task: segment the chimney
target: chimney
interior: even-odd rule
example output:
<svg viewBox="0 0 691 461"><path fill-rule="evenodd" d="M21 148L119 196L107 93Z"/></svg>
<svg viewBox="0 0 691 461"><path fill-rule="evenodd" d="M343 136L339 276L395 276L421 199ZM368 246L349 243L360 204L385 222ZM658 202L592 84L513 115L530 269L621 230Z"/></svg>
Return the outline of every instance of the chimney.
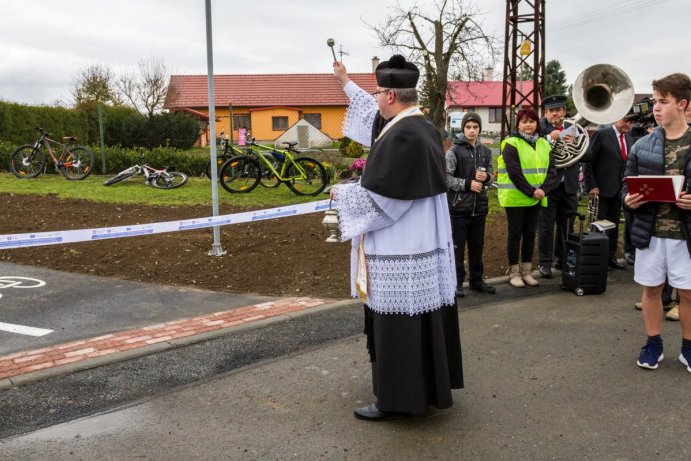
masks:
<svg viewBox="0 0 691 461"><path fill-rule="evenodd" d="M379 58L376 56L375 55L372 59L372 73L374 73L376 69L380 62Z"/></svg>
<svg viewBox="0 0 691 461"><path fill-rule="evenodd" d="M491 66L489 66L485 68L485 81L493 81L493 67Z"/></svg>

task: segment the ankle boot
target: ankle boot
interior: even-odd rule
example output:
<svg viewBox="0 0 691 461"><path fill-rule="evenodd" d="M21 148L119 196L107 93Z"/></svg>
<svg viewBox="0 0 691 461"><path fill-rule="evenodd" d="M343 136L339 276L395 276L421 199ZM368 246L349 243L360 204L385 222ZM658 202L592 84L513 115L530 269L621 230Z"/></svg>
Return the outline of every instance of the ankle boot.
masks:
<svg viewBox="0 0 691 461"><path fill-rule="evenodd" d="M523 281L527 286L535 287L539 286L539 282L532 276L532 262L526 262L521 264L520 274Z"/></svg>
<svg viewBox="0 0 691 461"><path fill-rule="evenodd" d="M520 267L517 263L516 265L511 265L506 273L509 275L509 282L513 287L520 288L525 287L525 284L521 277Z"/></svg>

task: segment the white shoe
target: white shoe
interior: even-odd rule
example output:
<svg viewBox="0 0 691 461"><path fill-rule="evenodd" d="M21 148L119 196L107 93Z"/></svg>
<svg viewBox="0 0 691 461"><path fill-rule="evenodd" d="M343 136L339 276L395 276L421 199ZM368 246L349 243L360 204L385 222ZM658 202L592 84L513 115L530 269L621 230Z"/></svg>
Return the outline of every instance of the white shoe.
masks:
<svg viewBox="0 0 691 461"><path fill-rule="evenodd" d="M664 318L668 319L666 320L679 321L679 307L678 303L674 302L673 304L672 302L672 309L668 311Z"/></svg>

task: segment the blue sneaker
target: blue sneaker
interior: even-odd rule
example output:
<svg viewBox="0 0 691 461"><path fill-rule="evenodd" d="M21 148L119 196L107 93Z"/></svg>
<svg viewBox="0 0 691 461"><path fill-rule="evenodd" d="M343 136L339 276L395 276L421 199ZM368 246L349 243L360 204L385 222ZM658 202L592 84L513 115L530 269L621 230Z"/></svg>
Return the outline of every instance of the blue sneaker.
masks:
<svg viewBox="0 0 691 461"><path fill-rule="evenodd" d="M637 364L639 367L653 370L658 368L658 363L664 359L662 343L660 343L648 340L645 346L642 347Z"/></svg>
<svg viewBox="0 0 691 461"><path fill-rule="evenodd" d="M681 353L679 357L680 362L686 366L688 371L691 372L691 349L682 349Z"/></svg>

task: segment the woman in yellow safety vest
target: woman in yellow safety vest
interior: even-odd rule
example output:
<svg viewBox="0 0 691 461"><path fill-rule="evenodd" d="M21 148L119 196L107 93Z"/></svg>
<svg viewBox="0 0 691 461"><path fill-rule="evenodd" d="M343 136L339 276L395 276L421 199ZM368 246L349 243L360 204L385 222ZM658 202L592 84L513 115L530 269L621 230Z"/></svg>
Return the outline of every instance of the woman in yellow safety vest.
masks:
<svg viewBox="0 0 691 461"><path fill-rule="evenodd" d="M538 286L539 282L532 277L532 263L538 219L541 208L547 204L547 194L556 177L556 169L550 151L551 147L547 140L540 137L537 131L539 120L538 114L532 109L522 109L517 112L518 130L502 141L497 169L498 173L497 181L499 204L505 208L508 226L507 246L509 283L515 287Z"/></svg>

